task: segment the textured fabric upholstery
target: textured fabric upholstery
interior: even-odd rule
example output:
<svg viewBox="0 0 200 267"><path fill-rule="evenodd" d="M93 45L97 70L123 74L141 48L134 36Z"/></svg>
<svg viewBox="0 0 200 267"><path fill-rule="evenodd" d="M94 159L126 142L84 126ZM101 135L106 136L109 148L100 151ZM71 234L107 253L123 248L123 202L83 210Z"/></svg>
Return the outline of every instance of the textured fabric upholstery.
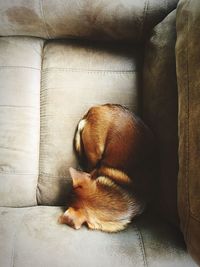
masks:
<svg viewBox="0 0 200 267"><path fill-rule="evenodd" d="M71 41L50 41L45 44L42 74L41 101L41 126L40 130L41 134L40 157L40 172L37 195L39 204L44 204L48 205L57 204L65 204L65 200L70 183L68 170L70 166L76 166L76 162L74 156L72 142L76 126L79 120L91 106L106 103L119 103L125 105L138 114L139 104L139 74L141 71L141 54L139 49L125 46L105 46L89 43L83 43Z"/></svg>
<svg viewBox="0 0 200 267"><path fill-rule="evenodd" d="M65 204L65 199L70 188L70 181L68 175L68 167L76 165L72 144L75 127L82 115L93 105L109 102L124 104L134 112L139 113L139 75L141 71L141 49L124 45L99 45L92 43L79 42L63 40L45 42L38 38L4 37L0 41L1 55L1 101L2 117L1 130L1 173L2 185L0 191L0 205L5 206L23 206L39 204ZM39 173L39 182L37 186L38 175Z"/></svg>
<svg viewBox="0 0 200 267"><path fill-rule="evenodd" d="M182 230L189 250L198 261L200 265L200 128L199 124L200 116L200 51L199 47L200 39L200 2L197 0L185 1L181 0L179 4L177 14L177 43L176 48L177 70L179 101L179 165L178 188L178 206Z"/></svg>
<svg viewBox="0 0 200 267"><path fill-rule="evenodd" d="M37 0L30 1L18 0L0 1L0 157L0 266L5 267L50 266L63 267L117 266L158 267L162 266L192 267L196 265L187 252L179 229L149 212L151 216L146 214L134 220L127 230L114 234L90 231L84 226L78 232L66 225L57 224L57 220L66 205L66 198L71 187L71 179L68 172L68 166L76 167L77 163L72 148L73 137L76 125L83 114L93 105L110 102L123 104L144 118L156 134L160 151L160 194L156 200L161 203L160 208L170 220L177 223L176 202L177 146L177 99L174 50L175 40L175 12L170 13L176 6L178 0L128 0L124 1L86 0L73 1ZM194 232L190 231L186 241L193 240L191 245L197 248L198 237L199 232L195 230L198 225L192 218L189 222L189 228L194 226ZM183 217L188 214L188 206L180 212L183 232L186 228ZM181 164L179 179L181 195L185 193L181 176L185 172ZM197 207L192 197L192 211L197 214ZM185 72L178 67L179 75L185 77ZM180 120L185 116L180 106ZM185 95L180 94L181 105ZM195 191L190 192L199 200ZM180 142L185 141L184 132ZM179 209L183 206L179 198ZM181 36L177 47L181 46ZM192 161L196 169L197 161ZM166 199L169 193L171 199ZM196 141L198 137L193 133Z"/></svg>
<svg viewBox="0 0 200 267"><path fill-rule="evenodd" d="M147 266L152 267L169 267L174 266L179 267L195 267L196 265L186 253L180 234L177 230L161 220L144 217L137 220L124 232L112 234L89 230L85 226L80 230L76 231L65 225L58 225L57 218L62 211L60 207L53 207L37 206L39 207L21 208L1 208L0 235L3 231L3 240L1 237L0 250L0 266L14 266L18 267L27 266L31 267L34 266L41 267L45 266L52 267L58 266L59 267L75 267L86 266L91 267L95 266L99 267L103 266L107 267L114 266L119 267L123 266L127 267L132 266L143 267Z"/></svg>
<svg viewBox="0 0 200 267"><path fill-rule="evenodd" d="M166 16L166 14L175 8L178 0L133 0L128 0L124 1L120 0L111 1L101 0L72 0L68 1L58 0L35 0L31 1L15 0L1 1L0 22L1 20L0 35L23 35L41 37L46 38L83 37L101 40L104 39L113 40L124 40L141 41L146 35L149 30Z"/></svg>
<svg viewBox="0 0 200 267"><path fill-rule="evenodd" d="M0 130L0 206L27 206L36 204L36 190L38 177L39 161L40 116L40 102L41 56L43 45L43 41L35 38L15 37L2 37L0 40Z"/></svg>
<svg viewBox="0 0 200 267"><path fill-rule="evenodd" d="M177 116L178 110L178 101L177 90L175 54L176 30L176 11L173 11L160 23L155 27L146 45L144 62L143 89L143 115L144 119L155 133L158 144L158 147L160 163L158 166L159 179L158 186L158 194L155 200L156 207L163 216L168 220L178 225L179 224L177 210L177 187L178 165L178 120Z"/></svg>

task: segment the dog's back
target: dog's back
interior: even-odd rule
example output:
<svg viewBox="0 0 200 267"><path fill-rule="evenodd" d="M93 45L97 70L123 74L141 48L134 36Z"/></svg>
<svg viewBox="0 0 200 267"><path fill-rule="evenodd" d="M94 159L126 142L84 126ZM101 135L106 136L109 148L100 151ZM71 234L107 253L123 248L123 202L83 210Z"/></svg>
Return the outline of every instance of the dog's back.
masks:
<svg viewBox="0 0 200 267"><path fill-rule="evenodd" d="M85 163L85 167L89 172L93 171L96 176L99 175L112 176L113 179L120 180L125 182L130 182L129 179L135 177L135 173L139 174L140 166L146 164L146 162L151 156L154 144L153 135L147 126L137 117L127 109L120 105L107 104L99 106L92 107L79 123L75 134L74 147L80 161Z"/></svg>

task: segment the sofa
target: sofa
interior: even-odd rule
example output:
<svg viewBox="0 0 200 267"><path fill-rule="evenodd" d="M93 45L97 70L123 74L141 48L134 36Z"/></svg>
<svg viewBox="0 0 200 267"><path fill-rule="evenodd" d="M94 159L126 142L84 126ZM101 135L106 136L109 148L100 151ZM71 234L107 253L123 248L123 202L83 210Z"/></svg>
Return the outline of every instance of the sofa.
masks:
<svg viewBox="0 0 200 267"><path fill-rule="evenodd" d="M200 144L199 140L200 132L199 122L200 114L200 55L199 50L200 34L200 0L117 0L113 1L99 0L35 0L31 1L17 0L0 1L0 267L32 267L83 267L104 266L189 267L200 265ZM58 218L67 207L67 197L71 189L71 180L68 170L70 166L79 167L73 149L73 138L76 125L83 114L92 106L105 103L116 103L124 105L141 117L154 133L158 149L157 172L155 183L155 193L145 212L133 221L126 230L116 233L108 233L89 230L85 225L79 230L58 223Z"/></svg>

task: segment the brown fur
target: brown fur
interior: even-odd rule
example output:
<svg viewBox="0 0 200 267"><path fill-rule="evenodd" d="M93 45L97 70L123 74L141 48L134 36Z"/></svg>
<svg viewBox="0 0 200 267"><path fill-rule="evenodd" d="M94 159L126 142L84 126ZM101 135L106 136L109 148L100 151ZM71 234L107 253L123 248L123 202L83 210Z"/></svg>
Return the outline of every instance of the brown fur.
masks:
<svg viewBox="0 0 200 267"><path fill-rule="evenodd" d="M60 217L60 222L70 225L76 229L79 229L83 223L87 223L88 227L92 229L97 229L110 232L115 232L124 229L135 215L141 214L144 209L145 201L148 191L151 177L150 172L154 150L154 139L152 133L142 121L125 108L119 105L109 104L92 107L79 123L75 135L74 142L75 152L87 171L91 173L80 172L70 167L70 172L73 182L73 192L69 209Z"/></svg>

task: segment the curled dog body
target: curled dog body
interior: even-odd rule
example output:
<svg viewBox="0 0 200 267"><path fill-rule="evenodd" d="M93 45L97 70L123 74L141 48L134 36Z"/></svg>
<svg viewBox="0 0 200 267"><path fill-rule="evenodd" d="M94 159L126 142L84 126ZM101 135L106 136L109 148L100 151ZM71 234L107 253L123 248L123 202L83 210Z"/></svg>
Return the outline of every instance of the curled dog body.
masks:
<svg viewBox="0 0 200 267"><path fill-rule="evenodd" d="M130 223L133 218L143 212L148 197L153 176L153 161L155 150L154 136L148 127L136 116L123 106L112 104L106 104L90 108L86 115L79 121L74 138L74 149L79 160L86 172L80 171L70 168L70 173L73 183L73 190L68 210L59 218L60 223L65 223L79 230L82 224L86 223L90 229L96 229L109 232L114 232L122 230Z"/></svg>

